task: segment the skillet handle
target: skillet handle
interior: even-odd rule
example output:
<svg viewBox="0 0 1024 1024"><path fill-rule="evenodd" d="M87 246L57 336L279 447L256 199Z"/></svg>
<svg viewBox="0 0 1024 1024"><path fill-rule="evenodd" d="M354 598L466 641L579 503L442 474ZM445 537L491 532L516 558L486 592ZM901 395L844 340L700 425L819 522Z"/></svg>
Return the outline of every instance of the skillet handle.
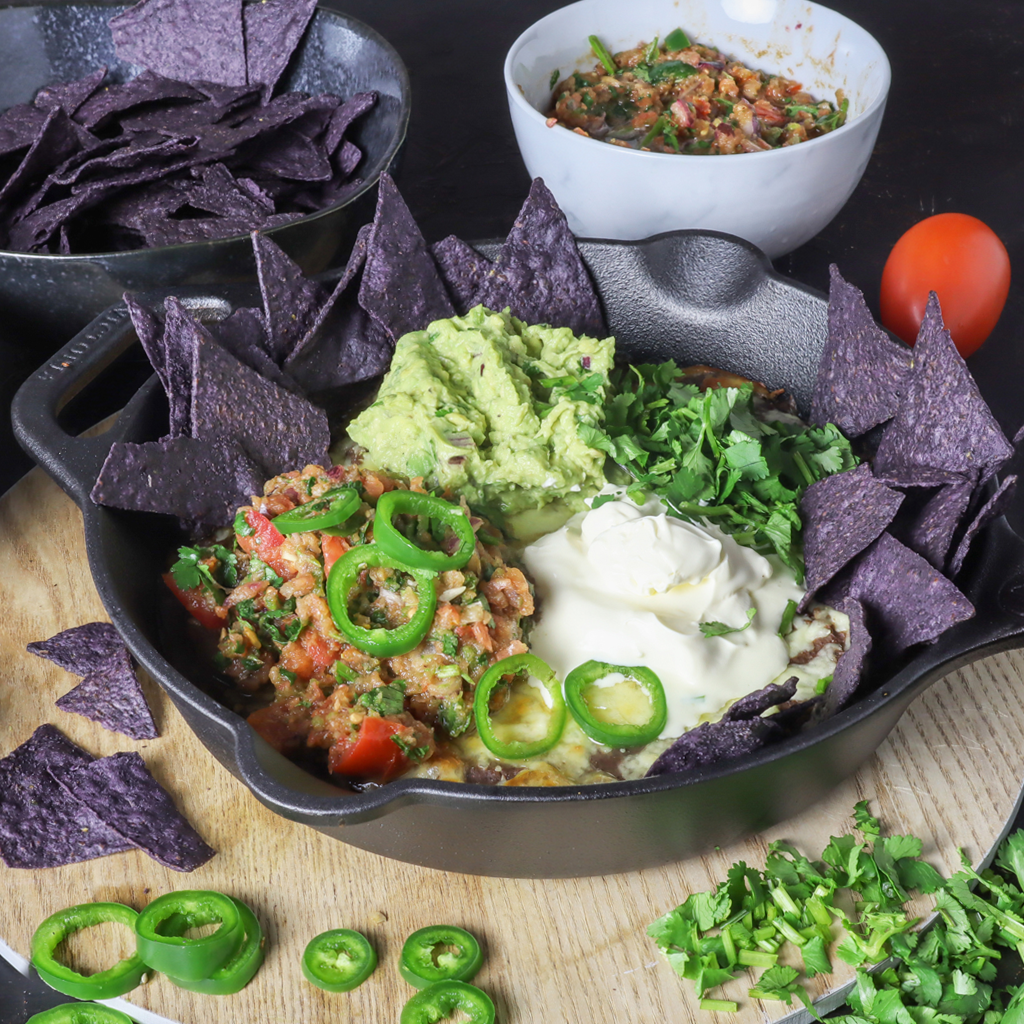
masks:
<svg viewBox="0 0 1024 1024"><path fill-rule="evenodd" d="M127 308L123 302L108 308L28 378L13 398L11 413L15 436L24 449L80 507L85 504L112 443L122 438L124 429L121 416L107 432L95 438L76 437L67 433L59 423L59 414L72 398L107 369L136 339Z"/></svg>

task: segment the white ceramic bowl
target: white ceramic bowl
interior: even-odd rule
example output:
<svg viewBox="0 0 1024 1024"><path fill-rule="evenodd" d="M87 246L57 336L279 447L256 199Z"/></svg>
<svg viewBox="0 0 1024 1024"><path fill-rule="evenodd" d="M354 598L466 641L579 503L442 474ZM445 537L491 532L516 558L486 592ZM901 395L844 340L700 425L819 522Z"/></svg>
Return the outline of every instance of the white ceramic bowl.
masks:
<svg viewBox="0 0 1024 1024"><path fill-rule="evenodd" d="M806 0L580 0L537 21L518 38L507 55L504 70L512 123L530 177L542 177L565 212L574 233L582 238L638 239L679 227L724 231L748 239L773 258L793 250L824 228L850 196L866 168L884 111L890 80L889 60L875 39L845 16ZM595 33L612 53L665 34L680 26L693 40L712 46L752 67L799 81L816 99L835 99L836 88L844 89L850 102L847 122L842 129L791 147L754 153L707 156L665 154L630 150L576 134L558 125L548 129L545 115L551 104L553 71L562 79L574 70L591 70L596 62L587 39Z"/></svg>

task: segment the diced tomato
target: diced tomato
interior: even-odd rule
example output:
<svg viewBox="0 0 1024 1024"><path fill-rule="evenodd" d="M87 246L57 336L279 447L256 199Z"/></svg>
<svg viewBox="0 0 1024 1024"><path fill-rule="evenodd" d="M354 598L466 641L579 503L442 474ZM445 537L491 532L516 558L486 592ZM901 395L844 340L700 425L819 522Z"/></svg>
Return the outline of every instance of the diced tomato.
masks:
<svg viewBox="0 0 1024 1024"><path fill-rule="evenodd" d="M279 550L285 538L273 525L270 519L250 507L244 514L246 523L254 532L248 536L237 535L238 542L246 553L254 554L273 569L278 575L287 580L295 576L296 572L292 565L280 556Z"/></svg>
<svg viewBox="0 0 1024 1024"><path fill-rule="evenodd" d="M371 716L364 719L355 738L350 741L338 743L331 747L328 760L329 771L339 774L382 782L386 782L406 769L409 762L402 750L391 738L403 730L402 724L387 719Z"/></svg>
<svg viewBox="0 0 1024 1024"><path fill-rule="evenodd" d="M225 625L227 614L226 609L218 609L216 601L212 594L201 586L186 590L180 589L171 573L164 573L163 578L164 582L178 600L186 609L200 624L209 629L219 629Z"/></svg>
<svg viewBox="0 0 1024 1024"><path fill-rule="evenodd" d="M299 640L313 666L313 674L323 672L331 667L340 655L341 645L324 637L314 629L308 628L301 633Z"/></svg>
<svg viewBox="0 0 1024 1024"><path fill-rule="evenodd" d="M349 550L351 546L345 538L328 535L323 535L321 543L323 558L325 575L329 572L334 562Z"/></svg>
<svg viewBox="0 0 1024 1024"><path fill-rule="evenodd" d="M283 647L279 660L280 667L292 672L304 679L311 678L315 670L315 665L313 659L299 641L292 641Z"/></svg>

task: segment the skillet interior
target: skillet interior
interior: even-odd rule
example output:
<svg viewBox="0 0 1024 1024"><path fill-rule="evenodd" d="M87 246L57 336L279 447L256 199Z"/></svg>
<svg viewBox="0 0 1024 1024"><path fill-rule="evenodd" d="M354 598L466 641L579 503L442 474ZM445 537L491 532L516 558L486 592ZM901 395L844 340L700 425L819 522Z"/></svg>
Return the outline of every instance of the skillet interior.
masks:
<svg viewBox="0 0 1024 1024"><path fill-rule="evenodd" d="M357 846L391 857L447 870L514 877L575 876L638 869L698 853L789 818L820 798L868 758L915 696L944 673L984 653L1021 645L1024 616L1024 544L1002 519L992 526L959 580L979 613L900 665L885 666L875 690L823 726L738 761L685 774L596 786L549 789L509 788L411 780L356 794L311 776L268 747L243 720L191 680L216 693L210 672L198 677L195 662L175 668L161 652L180 649L185 616L167 605L158 579L177 537L167 518L94 507L86 497L111 439L152 440L166 429L166 403L154 377L141 389L104 441L66 443L56 452L53 431L40 426L40 391L48 385L33 378L14 405L15 425L24 444L82 504L91 568L105 606L142 665L161 683L204 744L269 807ZM791 391L806 412L827 327L825 297L776 275L756 248L727 236L684 230L636 243L585 241L580 246L605 302L610 328L630 357L717 364ZM78 337L86 357L116 335L124 345L134 336L122 310ZM233 305L254 302L252 294L197 298L197 305L223 314ZM61 389L50 382L51 410Z"/></svg>

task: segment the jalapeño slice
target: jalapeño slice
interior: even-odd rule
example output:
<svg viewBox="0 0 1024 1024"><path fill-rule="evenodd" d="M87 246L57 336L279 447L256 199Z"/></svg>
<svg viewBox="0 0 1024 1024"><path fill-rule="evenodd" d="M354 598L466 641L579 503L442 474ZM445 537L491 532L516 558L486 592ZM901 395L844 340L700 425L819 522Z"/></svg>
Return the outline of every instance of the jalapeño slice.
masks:
<svg viewBox="0 0 1024 1024"><path fill-rule="evenodd" d="M177 981L192 982L208 978L216 971L235 957L245 940L245 932L242 916L237 905L230 897L216 891L182 890L165 894L148 905L135 922L138 953L146 965L171 977ZM211 934L195 938L184 937L187 930L213 924L219 925Z"/></svg>
<svg viewBox="0 0 1024 1024"><path fill-rule="evenodd" d="M491 999L480 989L461 981L450 980L435 983L421 990L408 1000L401 1013L400 1024L435 1024L448 1019L459 1009L465 1015L465 1024L494 1024L495 1008Z"/></svg>
<svg viewBox="0 0 1024 1024"><path fill-rule="evenodd" d="M480 969L483 961L483 955L479 944L473 935L463 929L448 925L434 925L422 928L410 935L403 945L399 968L404 979L417 988L423 988L434 983L447 980L470 981Z"/></svg>
<svg viewBox="0 0 1024 1024"><path fill-rule="evenodd" d="M60 1005L38 1013L29 1018L26 1024L133 1024L132 1020L125 1014L110 1007L91 1002L77 1002Z"/></svg>
<svg viewBox="0 0 1024 1024"><path fill-rule="evenodd" d="M414 649L424 638L432 625L436 606L435 572L407 566L385 554L376 543L353 547L334 562L328 575L326 594L329 607L335 623L348 642L363 651L382 658L405 653ZM386 567L411 574L416 586L417 602L416 610L408 621L394 628L379 627L371 628L359 626L352 620L348 607L350 592L355 586L364 567Z"/></svg>
<svg viewBox="0 0 1024 1024"><path fill-rule="evenodd" d="M264 960L264 933L253 911L242 901L230 897L241 915L245 936L244 941L236 954L207 978L191 981L171 976L170 980L178 987L195 992L212 995L230 995L242 990L252 979ZM179 929L182 934L188 927L184 916L178 915L169 921L163 930L165 934L172 934Z"/></svg>
<svg viewBox="0 0 1024 1024"><path fill-rule="evenodd" d="M51 987L64 994L83 1000L110 999L122 995L138 986L146 969L146 965L137 953L120 961L104 971L83 975L57 960L55 954L58 946L72 934L84 928L111 922L121 924L134 931L138 915L133 909L122 904L110 902L97 902L69 907L46 918L36 929L31 942L31 961L42 980Z"/></svg>
<svg viewBox="0 0 1024 1024"><path fill-rule="evenodd" d="M339 487L328 491L318 498L275 516L272 521L275 528L283 535L335 527L346 521L358 508L361 502L358 490L352 487Z"/></svg>
<svg viewBox="0 0 1024 1024"><path fill-rule="evenodd" d="M618 666L592 660L572 670L566 678L564 686L565 698L569 710L585 733L596 742L612 747L632 747L645 745L658 737L664 729L667 719L667 707L663 685L655 672L643 666ZM636 723L615 723L597 719L585 695L588 687L616 673L637 685L647 697L650 705L650 715L645 721Z"/></svg>
<svg viewBox="0 0 1024 1024"><path fill-rule="evenodd" d="M409 566L438 572L460 568L470 560L475 549L476 538L469 517L461 507L430 495L406 490L392 490L382 495L377 503L373 526L374 540L385 553ZM400 532L392 520L397 513L425 517L451 529L457 541L456 549L451 552L427 550L419 546Z"/></svg>
<svg viewBox="0 0 1024 1024"><path fill-rule="evenodd" d="M302 971L307 980L316 986L330 992L346 992L355 988L368 978L377 965L377 954L366 938L360 932L349 929L333 929L315 936L306 946L302 959Z"/></svg>
<svg viewBox="0 0 1024 1024"><path fill-rule="evenodd" d="M489 668L480 679L474 695L474 714L480 739L490 751L500 757L515 760L524 760L543 754L557 743L563 732L566 718L566 709L561 687L553 669L537 656L523 652L498 661ZM545 735L536 740L502 740L496 735L490 709L491 695L507 675L515 676L527 673L541 682L548 696L549 720Z"/></svg>

